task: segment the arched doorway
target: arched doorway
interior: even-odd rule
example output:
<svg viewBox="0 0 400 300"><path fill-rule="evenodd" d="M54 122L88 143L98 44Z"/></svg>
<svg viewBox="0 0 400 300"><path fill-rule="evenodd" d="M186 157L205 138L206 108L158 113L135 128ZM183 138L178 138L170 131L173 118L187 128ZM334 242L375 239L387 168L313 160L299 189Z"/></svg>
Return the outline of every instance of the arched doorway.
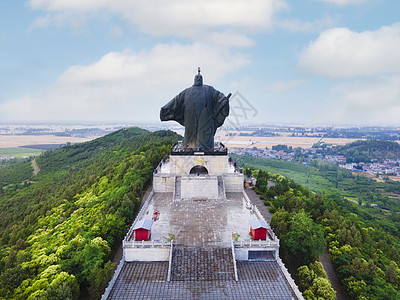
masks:
<svg viewBox="0 0 400 300"><path fill-rule="evenodd" d="M194 166L190 171L190 174L193 175L206 175L208 174L208 170L203 166L199 165Z"/></svg>

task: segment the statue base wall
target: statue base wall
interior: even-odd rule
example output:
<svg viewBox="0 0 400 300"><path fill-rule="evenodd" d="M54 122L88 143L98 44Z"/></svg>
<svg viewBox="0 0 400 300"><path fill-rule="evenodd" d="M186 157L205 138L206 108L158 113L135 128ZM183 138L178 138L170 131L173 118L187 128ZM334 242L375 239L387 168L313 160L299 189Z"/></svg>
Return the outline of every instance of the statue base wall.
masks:
<svg viewBox="0 0 400 300"><path fill-rule="evenodd" d="M181 199L183 200L187 199L191 200L195 199L196 200L217 199L223 197L222 192L219 197L218 184L218 178L215 176L186 176L181 178Z"/></svg>
<svg viewBox="0 0 400 300"><path fill-rule="evenodd" d="M153 189L155 193L160 193L169 192L174 194L174 200L197 199L221 199L226 197L226 192L243 192L243 175L232 160L228 156L226 152L221 151L208 152L208 156L203 152L198 152L194 151L192 152L181 153L178 155L172 154L168 160L163 160L154 172L153 179Z"/></svg>

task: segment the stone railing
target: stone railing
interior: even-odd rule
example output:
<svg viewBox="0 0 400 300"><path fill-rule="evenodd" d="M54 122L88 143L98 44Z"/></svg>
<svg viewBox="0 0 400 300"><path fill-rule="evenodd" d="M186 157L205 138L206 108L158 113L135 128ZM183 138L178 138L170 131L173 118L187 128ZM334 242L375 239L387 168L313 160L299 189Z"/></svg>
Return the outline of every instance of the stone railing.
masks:
<svg viewBox="0 0 400 300"><path fill-rule="evenodd" d="M245 202L249 205L251 205L253 211L257 217L258 218L263 220L266 221L257 207L257 206L252 203L247 194L244 190L243 193L243 194Z"/></svg>
<svg viewBox="0 0 400 300"><path fill-rule="evenodd" d="M144 241L124 240L123 243L123 248L156 248L154 247L162 248L166 248L171 246L171 245L170 241L166 240L160 240Z"/></svg>
<svg viewBox="0 0 400 300"><path fill-rule="evenodd" d="M162 174L162 170L164 165L168 165L170 163L170 159L168 158L167 158L163 161L162 159L160 162L157 166L155 170L154 168L154 174Z"/></svg>
<svg viewBox="0 0 400 300"><path fill-rule="evenodd" d="M269 231L268 229L268 234L271 239L272 240L274 241L278 240L279 243L279 240L272 229L270 229Z"/></svg>
<svg viewBox="0 0 400 300"><path fill-rule="evenodd" d="M289 272L286 267L279 256L276 260L282 271L286 279L293 290L298 300L304 300L303 296L295 282L292 278Z"/></svg>
<svg viewBox="0 0 400 300"><path fill-rule="evenodd" d="M263 248L270 247L279 247L279 239L274 239L276 240L246 240L234 241L233 243L235 247L242 248L246 248L259 247Z"/></svg>
<svg viewBox="0 0 400 300"><path fill-rule="evenodd" d="M173 241L175 240L171 240L170 242L170 246L169 261L168 270L167 281L170 282L171 280L172 261L173 251Z"/></svg>
<svg viewBox="0 0 400 300"><path fill-rule="evenodd" d="M232 241L231 245L232 255L234 270L234 274L235 280L237 283L238 279L237 266L235 254L234 245L234 241L232 238L231 243Z"/></svg>
<svg viewBox="0 0 400 300"><path fill-rule="evenodd" d="M114 273L113 277L110 281L108 285L101 298L101 300L106 300L109 296L120 273L125 262L124 256L123 256L119 263L117 268Z"/></svg>
<svg viewBox="0 0 400 300"><path fill-rule="evenodd" d="M148 208L150 200L153 196L154 194L153 189L146 199L144 204L139 212L136 217L130 228L127 233L123 241L123 242L128 241L132 238L133 234L133 228L137 221L141 219Z"/></svg>

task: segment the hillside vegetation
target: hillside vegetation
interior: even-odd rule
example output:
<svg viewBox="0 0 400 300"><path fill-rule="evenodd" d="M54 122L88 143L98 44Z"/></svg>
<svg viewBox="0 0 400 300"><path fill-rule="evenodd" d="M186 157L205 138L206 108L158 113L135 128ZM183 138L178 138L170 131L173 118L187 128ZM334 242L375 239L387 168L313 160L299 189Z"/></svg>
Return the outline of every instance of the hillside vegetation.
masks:
<svg viewBox="0 0 400 300"><path fill-rule="evenodd" d="M400 208L399 199L400 183L391 182L379 183L369 179L355 176L335 166L316 161L315 165L308 167L292 162L277 161L243 156L236 159L243 166L249 168L244 171L248 176L252 175L257 178L256 191L274 213L271 224L281 241L281 255L284 260L294 262L299 266L297 277L305 299L335 299L330 286L314 261L322 254L325 244L338 276L351 299L400 299L400 237L399 214ZM362 205L346 200L349 196L358 197ZM384 205L391 210L367 205L374 202ZM271 180L275 185L268 190L267 184ZM305 184L301 186L297 180Z"/></svg>
<svg viewBox="0 0 400 300"><path fill-rule="evenodd" d="M57 150L45 152L35 159L40 169L37 175L33 175L31 161L25 161L0 168L0 299L77 299L89 294L92 299L99 299L112 274L113 264L109 261L119 244L136 213L140 199L152 176L152 172L160 160L169 154L172 143L178 139L177 135L169 131L150 132L136 127L118 131L93 141L80 144L69 145Z"/></svg>
<svg viewBox="0 0 400 300"><path fill-rule="evenodd" d="M368 140L364 141L357 141L341 146L337 146L336 152L346 157L348 163L354 162L356 163L363 162L370 162L373 160L382 161L386 159L398 159L400 156L400 147L399 143L390 141L380 140Z"/></svg>
<svg viewBox="0 0 400 300"><path fill-rule="evenodd" d="M400 183L392 181L378 182L372 179L362 176L354 176L351 171L339 167L331 163L318 160L314 160L307 165L294 162L245 156L230 155L241 165L247 168L259 169L273 173L280 174L292 179L296 182L319 194L326 193L339 195L355 202L361 204L371 210L371 204L375 204L382 209L388 210L390 212L375 209L374 214L389 216L397 219L398 212L400 212L400 206L398 197L400 197Z"/></svg>

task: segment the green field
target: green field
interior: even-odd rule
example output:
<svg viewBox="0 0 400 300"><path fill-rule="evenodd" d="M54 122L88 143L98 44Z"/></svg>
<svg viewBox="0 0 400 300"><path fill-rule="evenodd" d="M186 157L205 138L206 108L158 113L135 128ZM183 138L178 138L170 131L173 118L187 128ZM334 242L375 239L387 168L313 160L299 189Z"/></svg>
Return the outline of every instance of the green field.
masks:
<svg viewBox="0 0 400 300"><path fill-rule="evenodd" d="M311 190L320 194L326 193L338 195L351 202L356 203L360 201L364 204L377 204L380 208L396 212L400 212L400 204L397 197L400 195L400 183L392 181L378 182L366 177L353 175L351 171L340 168L336 165L318 160L311 162L306 166L296 162L245 156L238 156L231 153L231 157L237 162L239 166L246 168L258 169L275 174L280 174L292 179L297 183ZM390 194L392 198L388 197Z"/></svg>
<svg viewBox="0 0 400 300"><path fill-rule="evenodd" d="M13 147L9 148L0 148L0 157L5 156L12 156L16 158L22 158L28 156L36 156L42 153L43 151L44 150L29 148L16 147Z"/></svg>

